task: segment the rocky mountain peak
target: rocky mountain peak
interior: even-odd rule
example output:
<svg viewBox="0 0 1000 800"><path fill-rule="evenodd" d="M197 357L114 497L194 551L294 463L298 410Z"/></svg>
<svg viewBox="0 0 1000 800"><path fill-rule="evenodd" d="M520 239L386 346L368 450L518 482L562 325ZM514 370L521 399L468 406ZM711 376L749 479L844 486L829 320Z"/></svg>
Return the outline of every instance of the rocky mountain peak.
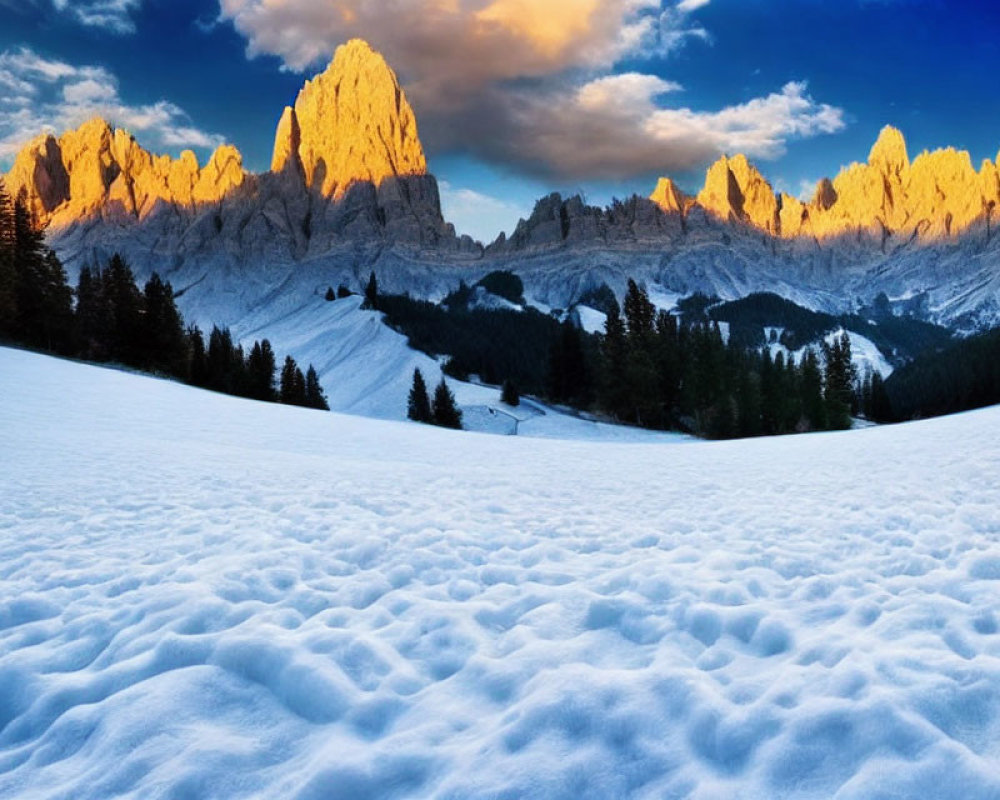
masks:
<svg viewBox="0 0 1000 800"><path fill-rule="evenodd" d="M660 178L655 189L649 199L668 214L683 214L688 203L688 199L684 194L670 178Z"/></svg>
<svg viewBox="0 0 1000 800"><path fill-rule="evenodd" d="M744 155L739 154L731 158L724 156L709 168L704 189L698 194L697 202L713 216L726 221L738 223L748 223L777 236L780 229L778 200L772 188L757 168L750 163Z"/></svg>
<svg viewBox="0 0 1000 800"><path fill-rule="evenodd" d="M881 131L869 154L868 165L879 170L884 174L890 176L901 176L910 165L905 138L900 130L892 126L885 126Z"/></svg>
<svg viewBox="0 0 1000 800"><path fill-rule="evenodd" d="M12 194L23 198L40 223L60 228L87 217L98 215L145 217L160 203L188 206L216 203L241 184L245 177L240 153L230 145L219 146L203 170L193 152L185 150L178 159L150 154L125 130L115 129L103 119L95 118L57 138L49 135L37 138L20 152L6 180Z"/></svg>
<svg viewBox="0 0 1000 800"><path fill-rule="evenodd" d="M296 154L308 186L331 198L341 198L354 182L370 182L377 187L387 178L425 175L427 170L425 155L418 137L416 118L394 73L382 56L362 40L353 40L338 48L330 65L324 72L307 82L299 94L293 109L283 114L276 139L273 168L284 169Z"/></svg>

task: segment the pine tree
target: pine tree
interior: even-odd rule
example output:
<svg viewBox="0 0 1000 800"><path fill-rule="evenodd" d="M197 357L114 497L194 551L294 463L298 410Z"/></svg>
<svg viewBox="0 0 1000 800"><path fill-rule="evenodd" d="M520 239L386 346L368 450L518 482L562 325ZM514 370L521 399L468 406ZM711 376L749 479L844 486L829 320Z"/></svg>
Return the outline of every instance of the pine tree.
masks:
<svg viewBox="0 0 1000 800"><path fill-rule="evenodd" d="M336 300L336 293L331 285L327 290L325 296L325 300L328 302L332 302Z"/></svg>
<svg viewBox="0 0 1000 800"><path fill-rule="evenodd" d="M627 343L625 326L621 316L620 308L615 298L611 298L608 305L604 335L601 348L601 370L602 376L600 388L602 407L615 418L623 417L628 407L629 403L626 387L626 379Z"/></svg>
<svg viewBox="0 0 1000 800"><path fill-rule="evenodd" d="M185 377L188 369L188 355L182 317L176 306L172 287L169 282L164 283L155 271L144 287L143 297L144 313L141 324L142 332L143 359L144 367L181 378Z"/></svg>
<svg viewBox="0 0 1000 800"><path fill-rule="evenodd" d="M443 378L435 390L433 405L433 423L441 427L456 429L462 429L462 415L455 402L455 398Z"/></svg>
<svg viewBox="0 0 1000 800"><path fill-rule="evenodd" d="M503 382L501 392L501 402L510 406L515 407L520 406L520 394L514 382L508 379Z"/></svg>
<svg viewBox="0 0 1000 800"><path fill-rule="evenodd" d="M329 411L329 406L326 396L319 381L317 372L314 367L310 364L306 373L305 388L305 405L310 408Z"/></svg>
<svg viewBox="0 0 1000 800"><path fill-rule="evenodd" d="M193 386L204 387L208 386L208 371L206 351L203 333L197 326L190 326L186 333L187 344L189 355L188 380Z"/></svg>
<svg viewBox="0 0 1000 800"><path fill-rule="evenodd" d="M15 302L17 310L17 317L13 327L14 337L32 346L44 346L40 323L43 314L45 283L45 257L44 234L36 226L22 197L14 203L14 245L13 256L15 280Z"/></svg>
<svg viewBox="0 0 1000 800"><path fill-rule="evenodd" d="M881 373L875 369L871 377L870 398L870 404L868 414L868 419L878 422L887 422L893 419L892 405Z"/></svg>
<svg viewBox="0 0 1000 800"><path fill-rule="evenodd" d="M14 261L15 249L14 208L1 175L0 178L0 336L11 336L15 332L18 315L17 304L17 275Z"/></svg>
<svg viewBox="0 0 1000 800"><path fill-rule="evenodd" d="M110 358L110 353L113 325L113 314L105 296L101 271L97 269L92 271L90 267L84 266L80 271L76 293L75 329L76 351L83 358L102 362Z"/></svg>
<svg viewBox="0 0 1000 800"><path fill-rule="evenodd" d="M119 254L115 254L102 274L102 289L104 300L111 312L112 322L110 357L127 365L139 367L143 366L142 348L143 298L137 286L132 270Z"/></svg>
<svg viewBox="0 0 1000 800"><path fill-rule="evenodd" d="M408 418L421 423L433 423L433 415L429 396L425 381L419 369L414 369L413 380L408 400Z"/></svg>
<svg viewBox="0 0 1000 800"><path fill-rule="evenodd" d="M809 347L803 357L801 365L801 391L803 411L803 424L799 425L802 431L813 431L824 430L828 427L827 408L823 393L823 380L818 358L814 350Z"/></svg>
<svg viewBox="0 0 1000 800"><path fill-rule="evenodd" d="M243 370L243 364L237 365L237 354L234 348L230 331L213 326L209 339L206 357L206 387L219 392L231 394L236 392L237 385L236 379Z"/></svg>
<svg viewBox="0 0 1000 800"><path fill-rule="evenodd" d="M274 402L277 397L275 386L276 359L269 341L265 338L262 342L255 342L247 359L247 371L248 393L252 399L268 402Z"/></svg>
<svg viewBox="0 0 1000 800"><path fill-rule="evenodd" d="M589 382L585 357L580 332L572 322L568 319L561 324L558 335L553 344L550 356L550 395L555 402L583 402L589 393Z"/></svg>
<svg viewBox="0 0 1000 800"><path fill-rule="evenodd" d="M835 337L832 344L824 344L824 353L826 362L825 377L825 397L827 409L828 424L831 429L848 429L851 425L850 415L854 398L855 369L852 359L850 337L845 330L840 337Z"/></svg>
<svg viewBox="0 0 1000 800"><path fill-rule="evenodd" d="M295 361L291 356L286 356L281 374L279 394L279 400L282 404L303 406L306 402L306 384L305 377Z"/></svg>
<svg viewBox="0 0 1000 800"><path fill-rule="evenodd" d="M361 308L369 310L378 310L378 301L379 293L377 279L374 271L372 271L369 280L365 289L365 298Z"/></svg>
<svg viewBox="0 0 1000 800"><path fill-rule="evenodd" d="M678 323L676 317L662 310L656 317L656 338L654 348L655 361L659 375L660 404L663 410L665 423L669 423L679 402L682 376L682 359L680 351Z"/></svg>
<svg viewBox="0 0 1000 800"><path fill-rule="evenodd" d="M73 311L73 293L68 283L65 270L61 262L52 250L47 250L43 263L42 316L40 322L40 333L43 346L53 352L64 354L71 352L74 322Z"/></svg>
<svg viewBox="0 0 1000 800"><path fill-rule="evenodd" d="M650 339L654 333L655 308L649 299L645 289L640 288L633 279L629 279L627 292L624 303L624 313L628 328L629 340L637 342Z"/></svg>

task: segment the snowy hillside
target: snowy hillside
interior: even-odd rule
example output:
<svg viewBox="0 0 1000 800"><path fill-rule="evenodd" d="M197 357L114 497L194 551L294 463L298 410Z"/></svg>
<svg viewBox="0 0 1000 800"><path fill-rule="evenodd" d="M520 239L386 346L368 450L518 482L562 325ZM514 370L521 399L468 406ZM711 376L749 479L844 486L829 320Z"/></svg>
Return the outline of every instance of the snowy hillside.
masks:
<svg viewBox="0 0 1000 800"><path fill-rule="evenodd" d="M232 330L247 346L254 340L268 338L280 354L293 354L301 363L315 365L333 411L388 420L404 420L407 413L407 401L414 369L419 369L432 388L442 377L441 367L434 359L409 347L406 337L387 327L378 313L359 309L363 299L357 296L328 302L314 295L290 296L278 311L263 309L248 316ZM499 388L446 379L464 413L463 424L466 430L507 434L513 433L516 419L518 436L602 440L655 441L681 440L685 437L589 421L527 399L516 409L501 404Z"/></svg>
<svg viewBox="0 0 1000 800"><path fill-rule="evenodd" d="M7 798L490 798L788 798L988 800L1000 798L1000 436L1000 408L892 428L751 441L615 444L483 436L242 401L156 380L0 348L0 797Z"/></svg>

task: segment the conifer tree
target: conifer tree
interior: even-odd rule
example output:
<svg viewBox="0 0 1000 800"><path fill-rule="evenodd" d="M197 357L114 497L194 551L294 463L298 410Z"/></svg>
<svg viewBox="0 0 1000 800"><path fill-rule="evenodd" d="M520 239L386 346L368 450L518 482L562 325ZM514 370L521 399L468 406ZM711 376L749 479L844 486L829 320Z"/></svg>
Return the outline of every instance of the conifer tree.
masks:
<svg viewBox="0 0 1000 800"><path fill-rule="evenodd" d="M110 358L110 352L113 324L113 315L104 295L102 278L100 268L92 271L90 267L84 266L80 270L76 292L75 329L76 348L79 355L86 359L101 361Z"/></svg>
<svg viewBox="0 0 1000 800"><path fill-rule="evenodd" d="M189 356L188 379L192 385L205 388L208 384L208 372L206 351L203 333L197 326L190 326L186 333Z"/></svg>
<svg viewBox="0 0 1000 800"><path fill-rule="evenodd" d="M110 310L112 323L110 357L130 366L142 366L142 342L143 298L137 286L132 270L119 254L115 254L102 274L102 290L105 302Z"/></svg>
<svg viewBox="0 0 1000 800"><path fill-rule="evenodd" d="M14 337L30 345L43 346L42 337L38 324L42 317L44 301L44 260L45 256L44 233L35 226L24 200L20 198L15 202L13 220L14 242L13 258L15 281L15 302L17 310L17 316L14 326Z"/></svg>
<svg viewBox="0 0 1000 800"><path fill-rule="evenodd" d="M329 286L325 294L325 299L328 303L336 300L336 294L332 286Z"/></svg>
<svg viewBox="0 0 1000 800"><path fill-rule="evenodd" d="M378 300L379 294L377 278L374 271L372 271L368 282L365 289L365 298L361 308L369 310L378 310Z"/></svg>
<svg viewBox="0 0 1000 800"><path fill-rule="evenodd" d="M443 378L435 390L433 405L433 423L437 426L454 429L461 429L462 415L455 402L454 396Z"/></svg>
<svg viewBox="0 0 1000 800"><path fill-rule="evenodd" d="M141 322L144 366L181 378L186 377L188 356L182 317L176 306L171 284L163 281L155 271L144 287L143 299L144 311Z"/></svg>
<svg viewBox="0 0 1000 800"><path fill-rule="evenodd" d="M624 310L627 327L625 378L626 384L625 390L629 398L629 409L628 418L640 424L653 427L662 424L661 384L655 351L655 309L644 289L630 278L625 299Z"/></svg>
<svg viewBox="0 0 1000 800"><path fill-rule="evenodd" d="M329 405L326 397L318 378L318 375L314 367L310 364L306 373L305 388L305 405L310 408L329 411Z"/></svg>
<svg viewBox="0 0 1000 800"><path fill-rule="evenodd" d="M583 401L589 393L589 384L585 357L579 330L568 318L560 325L559 334L553 344L550 356L550 391L552 399L557 402Z"/></svg>
<svg viewBox="0 0 1000 800"><path fill-rule="evenodd" d="M664 311L659 311L656 321L655 360L659 375L660 399L664 414L664 422L668 423L679 401L682 375L681 367L682 363L679 344L679 335L677 319L672 315Z"/></svg>
<svg viewBox="0 0 1000 800"><path fill-rule="evenodd" d="M413 379L408 399L408 418L417 422L428 424L433 422L433 414L426 384L422 374L419 368L414 370Z"/></svg>
<svg viewBox="0 0 1000 800"><path fill-rule="evenodd" d="M628 327L628 336L631 341L639 341L651 338L654 332L655 308L649 299L645 289L641 288L633 279L629 279L627 292L624 303L624 313Z"/></svg>
<svg viewBox="0 0 1000 800"><path fill-rule="evenodd" d="M4 303L17 314L6 327L12 337L29 345L57 352L68 352L72 330L72 292L67 283L65 270L53 252L44 246L44 232L36 226L24 201L20 199L13 205L13 250L7 246L6 260L8 268L3 278L5 294L10 289L12 280L13 295L8 293ZM11 227L8 220L5 236L9 243Z"/></svg>
<svg viewBox="0 0 1000 800"><path fill-rule="evenodd" d="M827 408L823 393L823 380L817 355L813 349L809 347L803 357L801 367L801 388L804 424L803 429L813 431L824 430L828 427Z"/></svg>
<svg viewBox="0 0 1000 800"><path fill-rule="evenodd" d="M17 305L17 276L14 260L15 248L14 207L2 177L0 175L0 336L11 336L15 331L18 314Z"/></svg>
<svg viewBox="0 0 1000 800"><path fill-rule="evenodd" d="M602 407L614 417L621 418L629 406L625 378L626 373L627 347L626 331L617 300L613 297L609 300L601 351L602 379L600 389Z"/></svg>
<svg viewBox="0 0 1000 800"><path fill-rule="evenodd" d="M42 277L43 282L41 318L39 324L42 345L50 351L64 354L70 352L73 335L73 293L68 283L65 269L53 250L48 249L44 257Z"/></svg>
<svg viewBox="0 0 1000 800"><path fill-rule="evenodd" d="M826 362L825 377L825 397L827 409L828 424L831 429L848 429L851 424L850 415L854 398L855 369L853 365L849 335L844 331L842 335L834 338L833 344L824 344L824 353Z"/></svg>
<svg viewBox="0 0 1000 800"><path fill-rule="evenodd" d="M520 394L513 380L507 379L502 383L501 394L501 402L513 407L520 406Z"/></svg>
<svg viewBox="0 0 1000 800"><path fill-rule="evenodd" d="M892 405L882 375L878 370L874 370L871 376L870 389L868 400L869 404L867 411L868 419L878 422L886 422L892 420Z"/></svg>
<svg viewBox="0 0 1000 800"><path fill-rule="evenodd" d="M247 371L248 393L252 399L268 402L274 402L277 398L275 387L275 379L276 361L274 352L268 340L264 339L263 341L255 342L247 359Z"/></svg>
<svg viewBox="0 0 1000 800"><path fill-rule="evenodd" d="M303 406L306 402L306 384L305 377L295 361L291 356L286 356L281 374L279 394L279 399L282 404Z"/></svg>
<svg viewBox="0 0 1000 800"><path fill-rule="evenodd" d="M235 379L242 370L242 363L237 366L237 355L233 345L231 334L228 328L222 330L214 325L209 340L206 357L206 388L225 393L234 393L238 387Z"/></svg>

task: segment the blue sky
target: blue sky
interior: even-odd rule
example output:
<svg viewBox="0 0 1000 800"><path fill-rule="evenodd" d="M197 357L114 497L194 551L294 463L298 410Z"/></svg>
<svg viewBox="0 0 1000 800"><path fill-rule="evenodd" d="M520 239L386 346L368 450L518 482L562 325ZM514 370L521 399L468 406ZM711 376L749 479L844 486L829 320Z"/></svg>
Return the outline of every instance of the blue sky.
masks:
<svg viewBox="0 0 1000 800"><path fill-rule="evenodd" d="M175 153L190 146L203 158L222 140L238 145L250 170L267 169L277 120L306 77L324 67L336 46L354 35L368 38L396 69L416 110L432 170L441 181L445 213L460 228L486 240L530 211L535 199L548 191L581 192L596 204L636 192L648 194L657 176L668 173L690 191L699 188L706 165L722 152L746 151L776 187L801 196L818 179L865 155L882 125L892 123L904 130L912 153L949 144L970 151L975 162L998 156L1000 124L992 88L1000 69L1000 3L964 0L474 0L178 0L0 0L0 166L7 165L19 144L46 126L58 131L98 112L131 131L151 150Z"/></svg>

